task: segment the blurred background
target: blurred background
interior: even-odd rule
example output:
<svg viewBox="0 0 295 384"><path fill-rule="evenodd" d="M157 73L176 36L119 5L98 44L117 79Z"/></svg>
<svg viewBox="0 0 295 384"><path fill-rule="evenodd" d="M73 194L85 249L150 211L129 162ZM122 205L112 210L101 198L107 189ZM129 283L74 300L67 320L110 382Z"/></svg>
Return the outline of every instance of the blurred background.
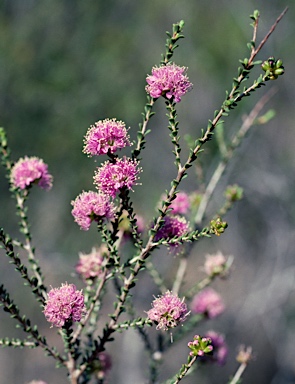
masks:
<svg viewBox="0 0 295 384"><path fill-rule="evenodd" d="M243 382L265 384L295 384L295 257L295 207L294 198L295 176L294 84L295 44L294 2L290 0L204 0L194 1L68 0L2 0L0 4L0 101L1 125L6 128L14 161L25 155L43 157L54 177L54 187L49 193L33 188L29 202L29 214L36 252L45 273L47 286L59 286L66 281L83 286L72 274L80 251L88 252L100 241L94 227L84 234L72 220L70 202L83 190L92 189L92 176L97 163L82 154L83 138L88 127L97 120L116 117L130 127L130 137L135 139L146 98L144 89L146 76L154 65L159 64L166 40L165 32L181 19L185 21L184 38L173 59L177 64L189 67L188 75L194 87L177 107L181 133L197 138L220 105L237 72L238 60L248 56L246 44L252 37L249 15L257 8L261 13L258 41L264 36L285 6L291 7L257 59L264 60L273 55L284 60L286 74L274 82L268 82L267 87L275 86L277 92L265 109L276 109L276 117L268 125L254 127L243 143L216 191L214 201L218 203L225 185L236 183L243 187L245 196L225 218L230 224L224 235L211 241L205 240L196 245L191 256L191 267L186 279L187 285L205 276L200 269L206 254L220 250L226 255L234 255L234 269L228 281L215 281L212 287L221 292L227 307L226 312L218 319L201 325L196 332L201 333L213 328L225 335L229 346L228 364L200 370L183 381L189 383L210 384L225 383L238 367L235 357L240 344L253 346L255 358L246 371ZM157 103L142 161L141 186L137 186L133 195L135 207L148 223L155 214L155 205L175 174L164 104L162 100ZM54 363L39 350L19 350L1 349L0 354L0 383L26 383L34 379L42 379L48 383L67 383L65 371L54 369ZM147 368L141 342L135 332L125 332L109 347L114 361L109 383L146 383ZM28 313L53 345L56 337L31 297L1 251L0 282L13 291L13 297L23 313ZM13 199L8 191L5 171L0 168L0 224L9 235L19 237ZM263 87L251 97L245 99L226 121L225 128L229 134L240 126L242 119L266 91ZM188 352L186 345L175 344L163 364L163 380L171 376L186 359ZM138 316L144 316L156 292L149 279L144 279L133 297L139 308ZM3 310L0 314L0 337L23 337ZM178 261L162 249L156 255L159 270L173 272ZM203 153L202 162L209 178L216 164L214 142ZM192 171L182 187L189 192L197 190L198 182ZM104 305L104 316L111 311L111 302Z"/></svg>

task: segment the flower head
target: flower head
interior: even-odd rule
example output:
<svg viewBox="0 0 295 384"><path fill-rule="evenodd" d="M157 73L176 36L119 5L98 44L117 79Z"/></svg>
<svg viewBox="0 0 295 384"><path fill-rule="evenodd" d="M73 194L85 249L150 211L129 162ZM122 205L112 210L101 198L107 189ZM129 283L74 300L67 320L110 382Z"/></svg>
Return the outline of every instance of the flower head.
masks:
<svg viewBox="0 0 295 384"><path fill-rule="evenodd" d="M182 96L188 92L192 88L192 84L190 83L188 78L185 74L187 68L178 66L173 63L168 63L167 65L163 65L159 67L153 67L152 71L152 75L149 75L146 80L148 85L146 87L146 91L151 97L155 98L159 98L160 96L164 96L169 99L173 97L175 102L180 102Z"/></svg>
<svg viewBox="0 0 295 384"><path fill-rule="evenodd" d="M210 361L215 362L219 365L224 365L226 362L227 357L228 353L228 349L224 336L219 333L212 330L209 330L204 336L211 339L211 344L213 347L213 354L214 355L210 356ZM209 355L207 359L206 357L206 362L209 359Z"/></svg>
<svg viewBox="0 0 295 384"><path fill-rule="evenodd" d="M104 261L104 256L102 250L97 248L93 247L91 252L89 254L79 253L79 261L76 266L75 268L77 273L84 279L82 280L92 279L101 277L103 273Z"/></svg>
<svg viewBox="0 0 295 384"><path fill-rule="evenodd" d="M224 304L220 295L216 291L211 288L206 288L200 292L194 297L192 301L191 308L193 313L202 314L206 315L210 318L214 318L222 314L225 308Z"/></svg>
<svg viewBox="0 0 295 384"><path fill-rule="evenodd" d="M49 291L45 306L43 311L46 318L53 325L57 327L62 327L68 321L78 322L80 321L85 310L84 301L84 297L82 291L78 291L75 285L65 283L59 288L54 288Z"/></svg>
<svg viewBox="0 0 295 384"><path fill-rule="evenodd" d="M226 258L220 251L213 255L206 255L206 259L204 265L204 269L207 275L210 276L214 276L222 274L225 270L226 266Z"/></svg>
<svg viewBox="0 0 295 384"><path fill-rule="evenodd" d="M83 152L90 156L106 154L107 152L114 153L118 150L130 145L129 139L127 134L127 130L124 122L120 121L116 121L116 119L105 119L97 122L89 128L85 136Z"/></svg>
<svg viewBox="0 0 295 384"><path fill-rule="evenodd" d="M93 192L92 190L87 192L83 192L73 201L70 203L73 205L72 214L75 219L75 222L79 225L81 229L85 231L89 229L92 221L98 222L105 218L109 219L114 217L114 210L115 212L114 204L110 200L108 196L102 193Z"/></svg>
<svg viewBox="0 0 295 384"><path fill-rule="evenodd" d="M171 239L176 236L178 237L184 235L189 229L189 224L184 217L183 217L176 215L175 216L167 215L164 219L164 223L162 227L160 228L155 236L155 241L157 241L161 239Z"/></svg>
<svg viewBox="0 0 295 384"><path fill-rule="evenodd" d="M124 187L132 191L132 186L136 183L137 177L141 170L138 166L138 162L125 157L121 159L116 159L115 163L108 161L105 162L102 167L98 168L95 173L94 179L94 183L99 190L108 195L114 198L119 190Z"/></svg>
<svg viewBox="0 0 295 384"><path fill-rule="evenodd" d="M176 295L169 291L168 291L162 296L160 296L153 301L152 306L153 308L147 312L148 318L153 321L157 324L157 330L161 329L166 330L176 327L179 323L184 321L190 312L187 310L187 306L184 302L184 297L182 300Z"/></svg>
<svg viewBox="0 0 295 384"><path fill-rule="evenodd" d="M52 182L53 178L48 172L48 166L43 161L43 160L36 157L29 157L25 156L24 158L20 158L14 165L12 168L10 177L11 183L14 187L19 188L23 190L29 187L34 183L40 187L49 190L52 186Z"/></svg>

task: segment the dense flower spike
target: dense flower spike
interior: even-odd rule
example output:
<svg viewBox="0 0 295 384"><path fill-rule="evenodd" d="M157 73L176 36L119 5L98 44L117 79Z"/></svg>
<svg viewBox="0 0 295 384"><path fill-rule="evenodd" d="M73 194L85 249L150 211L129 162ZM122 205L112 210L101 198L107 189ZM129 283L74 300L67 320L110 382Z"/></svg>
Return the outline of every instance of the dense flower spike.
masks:
<svg viewBox="0 0 295 384"><path fill-rule="evenodd" d="M89 128L85 136L83 152L89 156L100 155L106 154L107 152L114 153L118 150L131 145L127 134L127 130L124 122L118 121L114 118L115 119L109 119L101 120L97 122Z"/></svg>
<svg viewBox="0 0 295 384"><path fill-rule="evenodd" d="M159 241L161 239L170 239L176 236L178 237L183 235L189 231L189 224L184 217L178 216L179 215L173 216L167 215L164 219L164 223L155 236L155 241Z"/></svg>
<svg viewBox="0 0 295 384"><path fill-rule="evenodd" d="M169 291L168 291L162 296L160 296L153 301L152 306L153 308L147 312L148 318L153 321L157 324L157 330L161 329L166 330L176 327L179 323L184 321L190 312L187 310L187 306L184 302L184 297L181 301L178 296Z"/></svg>
<svg viewBox="0 0 295 384"><path fill-rule="evenodd" d="M159 98L160 96L164 96L170 100L173 96L173 101L177 102L181 102L181 97L187 93L193 87L185 73L187 69L186 67L180 67L173 63L168 63L167 65L163 65L159 67L153 67L152 71L152 75L149 75L146 80L148 84L146 87L146 92L153 98Z"/></svg>
<svg viewBox="0 0 295 384"><path fill-rule="evenodd" d="M76 266L75 269L78 274L83 278L83 280L98 278L102 275L103 271L103 266L104 258L102 250L97 248L93 247L91 252L89 254L79 253L79 261Z"/></svg>
<svg viewBox="0 0 295 384"><path fill-rule="evenodd" d="M206 259L204 265L204 270L208 276L216 276L221 274L225 271L226 267L226 258L220 251L213 255L206 255Z"/></svg>
<svg viewBox="0 0 295 384"><path fill-rule="evenodd" d="M188 347L191 349L190 356L198 356L202 357L206 354L210 354L212 352L213 348L211 344L211 339L207 337L200 337L199 335L195 335L192 341L188 343Z"/></svg>
<svg viewBox="0 0 295 384"><path fill-rule="evenodd" d="M34 183L40 187L44 189L48 190L52 187L52 183L53 177L48 172L48 166L43 161L43 160L36 157L29 157L25 156L24 158L20 158L14 165L11 171L10 179L11 183L14 187L19 188L23 190L29 187Z"/></svg>
<svg viewBox="0 0 295 384"><path fill-rule="evenodd" d="M101 167L96 170L94 178L94 183L99 190L108 195L114 198L119 190L124 187L132 191L132 187L136 182L138 175L141 170L138 166L138 162L125 157L121 159L116 159L115 163L108 161L104 163Z"/></svg>
<svg viewBox="0 0 295 384"><path fill-rule="evenodd" d="M68 321L79 322L81 319L85 311L84 301L84 297L82 292L77 290L75 285L65 283L59 288L54 288L49 291L47 300L45 306L44 310L44 314L48 322L57 327L62 327Z"/></svg>
<svg viewBox="0 0 295 384"><path fill-rule="evenodd" d="M92 190L87 192L83 192L73 201L70 203L73 205L72 214L75 219L75 222L79 225L81 229L85 231L89 229L92 221L98 222L104 218L109 219L113 218L115 209L114 204L110 200L108 196L102 193L93 192Z"/></svg>
<svg viewBox="0 0 295 384"><path fill-rule="evenodd" d="M209 330L204 336L211 339L211 344L213 347L213 354L214 355L210 356L210 361L215 362L219 365L225 365L228 354L228 349L224 336L217 332L212 330ZM208 358L206 356L206 362L209 357Z"/></svg>
<svg viewBox="0 0 295 384"><path fill-rule="evenodd" d="M224 312L225 307L221 297L216 291L211 288L206 288L199 293L192 299L191 309L193 313L202 314L206 315L209 318L214 318L218 316Z"/></svg>

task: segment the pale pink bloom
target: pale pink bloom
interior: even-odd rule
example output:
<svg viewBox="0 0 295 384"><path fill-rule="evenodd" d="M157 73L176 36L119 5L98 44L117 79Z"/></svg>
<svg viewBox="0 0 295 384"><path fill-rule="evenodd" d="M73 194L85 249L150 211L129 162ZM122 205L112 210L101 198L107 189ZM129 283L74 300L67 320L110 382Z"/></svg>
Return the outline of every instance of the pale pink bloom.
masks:
<svg viewBox="0 0 295 384"><path fill-rule="evenodd" d="M115 212L114 204L110 200L109 196L105 195L106 194L91 191L85 192L83 191L75 200L71 202L73 208L71 212L74 218L75 218L75 222L79 225L81 229L87 231L90 227L92 221L98 222L103 219L110 219L114 217L114 210Z"/></svg>
<svg viewBox="0 0 295 384"><path fill-rule="evenodd" d="M75 285L66 283L59 288L54 288L49 291L45 306L43 311L46 318L48 322L57 327L62 327L65 323L69 321L76 322L80 321L85 311L84 301L84 297L82 291L78 291Z"/></svg>
<svg viewBox="0 0 295 384"><path fill-rule="evenodd" d="M147 313L149 319L153 321L157 324L157 330L161 329L166 330L176 327L179 323L183 322L190 313L187 309L187 306L184 302L184 297L182 300L176 295L169 291L167 291L164 295L157 298L152 302L152 308Z"/></svg>
<svg viewBox="0 0 295 384"><path fill-rule="evenodd" d="M169 208L173 210L169 213L172 214L179 214L183 215L187 214L190 208L190 201L189 197L187 193L182 191L177 194L175 199L174 199L169 207ZM162 195L161 200L165 200L166 195Z"/></svg>
<svg viewBox="0 0 295 384"><path fill-rule="evenodd" d="M193 313L200 314L204 314L210 318L214 318L218 316L224 312L225 308L224 304L220 295L216 291L211 288L206 288L198 293L193 299L191 305L191 309Z"/></svg>
<svg viewBox="0 0 295 384"><path fill-rule="evenodd" d="M101 250L94 247L93 247L91 252L89 254L85 254L81 252L79 254L79 261L76 266L75 268L77 273L84 279L82 280L92 279L101 277L103 273L104 261L104 257Z"/></svg>
<svg viewBox="0 0 295 384"><path fill-rule="evenodd" d="M114 153L118 150L130 145L129 139L127 134L127 130L124 122L118 121L114 118L115 119L109 119L101 120L97 122L89 128L85 136L83 152L89 156L100 155L106 154L107 152Z"/></svg>
<svg viewBox="0 0 295 384"><path fill-rule="evenodd" d="M152 67L152 75L148 75L146 80L148 85L146 87L146 92L153 98L159 98L161 95L169 99L173 98L173 101L177 102L181 102L181 97L188 92L192 88L192 84L190 83L188 78L185 73L187 69L186 67L180 67L173 63L168 63L167 65L163 65L159 67Z"/></svg>
<svg viewBox="0 0 295 384"><path fill-rule="evenodd" d="M226 259L223 254L220 251L213 255L205 255L206 259L204 265L204 269L206 273L208 276L212 276L220 274L225 271L226 263Z"/></svg>
<svg viewBox="0 0 295 384"><path fill-rule="evenodd" d="M108 161L105 162L101 167L96 170L94 178L94 183L99 190L108 195L114 198L119 190L122 188L126 188L132 191L132 187L136 182L138 175L141 170L138 166L138 162L125 157L121 159L116 159L115 163Z"/></svg>
<svg viewBox="0 0 295 384"><path fill-rule="evenodd" d="M173 238L174 237L178 237L183 235L189 231L189 224L185 218L177 215L174 216L168 215L164 217L164 223L160 229L158 231L155 236L155 241L159 241L161 239L166 239L168 240Z"/></svg>
<svg viewBox="0 0 295 384"><path fill-rule="evenodd" d="M49 190L52 186L52 182L53 178L48 172L48 166L43 161L43 160L36 157L29 157L25 156L24 158L20 158L14 165L12 168L10 178L11 184L15 187L22 189L29 187L34 183L40 187Z"/></svg>
<svg viewBox="0 0 295 384"><path fill-rule="evenodd" d="M211 330L205 334L206 337L211 339L211 343L213 347L213 355L209 357L208 355L208 361L209 359L214 362L215 362L219 365L223 365L227 362L226 361L228 353L228 348L223 335L215 331Z"/></svg>

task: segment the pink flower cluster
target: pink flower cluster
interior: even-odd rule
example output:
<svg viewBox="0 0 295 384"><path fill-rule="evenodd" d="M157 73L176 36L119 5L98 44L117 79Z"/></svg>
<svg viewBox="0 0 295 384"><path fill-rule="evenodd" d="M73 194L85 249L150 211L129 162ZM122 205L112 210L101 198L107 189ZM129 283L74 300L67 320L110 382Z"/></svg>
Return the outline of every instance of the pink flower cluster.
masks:
<svg viewBox="0 0 295 384"><path fill-rule="evenodd" d="M40 187L49 190L52 186L52 182L53 178L48 172L48 167L43 161L43 160L36 157L29 157L25 156L24 158L20 158L14 165L12 168L10 178L11 183L14 187L19 188L23 190L29 187L34 183Z"/></svg>
<svg viewBox="0 0 295 384"><path fill-rule="evenodd" d="M204 269L207 275L209 276L213 276L218 275L223 273L226 267L226 259L222 253L220 252L215 253L217 254L211 255L206 255L206 259L204 265Z"/></svg>
<svg viewBox="0 0 295 384"><path fill-rule="evenodd" d="M94 247L93 247L91 252L88 254L79 253L79 261L76 266L75 268L77 273L83 278L83 280L99 278L102 275L103 271L103 265L104 259L103 254L101 250Z"/></svg>
<svg viewBox="0 0 295 384"><path fill-rule="evenodd" d="M168 99L174 98L172 99L176 102L180 102L182 96L188 92L193 87L185 73L187 69L186 67L180 67L173 63L168 63L167 65L163 65L159 67L152 67L152 75L147 76L146 82L147 80L146 92L153 98L158 98L162 95Z"/></svg>
<svg viewBox="0 0 295 384"><path fill-rule="evenodd" d="M102 193L90 191L86 192L82 192L75 200L71 202L73 208L71 212L75 219L75 222L79 225L81 229L85 231L89 229L92 221L98 222L105 218L110 219L114 217L114 213L115 209L113 204L108 196Z"/></svg>
<svg viewBox="0 0 295 384"><path fill-rule="evenodd" d="M177 215L173 216L167 215L164 219L164 223L162 227L160 228L155 236L155 241L159 241L161 239L170 239L176 236L178 237L183 235L188 232L189 228L189 224L184 217L179 216Z"/></svg>
<svg viewBox="0 0 295 384"><path fill-rule="evenodd" d="M84 141L84 145L83 152L89 156L100 155L110 153L114 153L118 150L130 145L129 139L127 134L127 130L124 123L121 121L116 121L116 119L106 119L97 122L89 128L86 134Z"/></svg>
<svg viewBox="0 0 295 384"><path fill-rule="evenodd" d="M162 296L160 296L153 301L152 306L153 308L147 312L148 318L153 321L157 324L157 330L161 329L166 330L176 327L179 323L184 321L190 312L187 310L187 306L184 302L184 297L181 301L178 296L169 291L168 291Z"/></svg>
<svg viewBox="0 0 295 384"><path fill-rule="evenodd" d="M211 288L206 288L198 293L193 299L191 305L191 309L193 313L199 314L203 314L209 318L214 318L218 316L224 312L225 307L221 297L216 291Z"/></svg>
<svg viewBox="0 0 295 384"><path fill-rule="evenodd" d="M84 301L84 297L82 292L77 290L75 285L65 283L59 288L54 288L49 291L45 306L43 311L46 318L48 322L57 327L62 327L68 321L79 322L81 319L85 311Z"/></svg>
<svg viewBox="0 0 295 384"><path fill-rule="evenodd" d="M102 166L96 170L94 177L94 183L99 190L108 195L114 198L119 190L124 187L132 191L132 187L135 183L138 175L141 170L138 166L138 162L125 157L121 159L117 159L114 163L109 161L105 162Z"/></svg>

